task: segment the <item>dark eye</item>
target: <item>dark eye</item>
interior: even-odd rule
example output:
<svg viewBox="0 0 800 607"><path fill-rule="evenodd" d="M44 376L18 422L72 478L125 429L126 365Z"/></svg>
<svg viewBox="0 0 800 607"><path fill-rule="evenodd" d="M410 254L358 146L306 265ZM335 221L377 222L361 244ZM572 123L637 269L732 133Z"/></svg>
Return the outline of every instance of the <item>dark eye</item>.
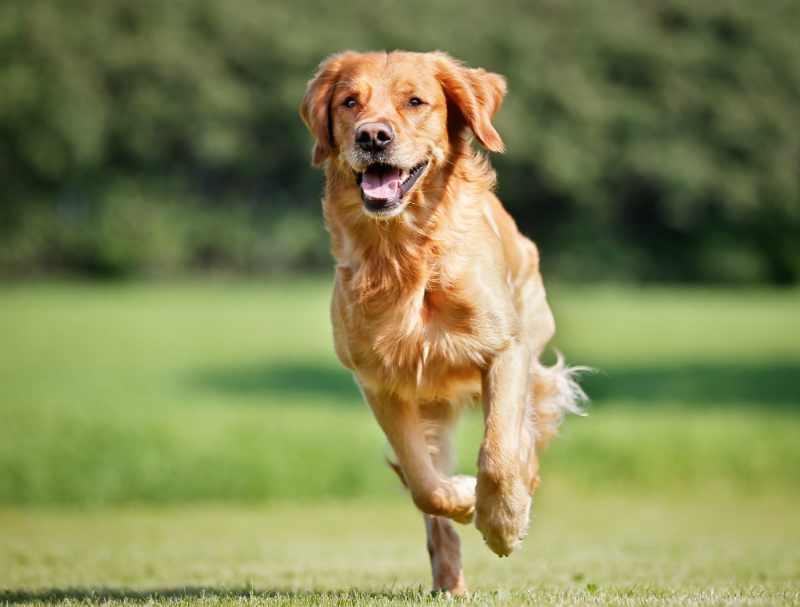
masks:
<svg viewBox="0 0 800 607"><path fill-rule="evenodd" d="M424 102L420 99L416 97L413 97L409 102L409 106L413 107L417 107L422 106Z"/></svg>
<svg viewBox="0 0 800 607"><path fill-rule="evenodd" d="M352 97L348 97L344 102L343 105L348 108L355 108L357 104L356 100Z"/></svg>

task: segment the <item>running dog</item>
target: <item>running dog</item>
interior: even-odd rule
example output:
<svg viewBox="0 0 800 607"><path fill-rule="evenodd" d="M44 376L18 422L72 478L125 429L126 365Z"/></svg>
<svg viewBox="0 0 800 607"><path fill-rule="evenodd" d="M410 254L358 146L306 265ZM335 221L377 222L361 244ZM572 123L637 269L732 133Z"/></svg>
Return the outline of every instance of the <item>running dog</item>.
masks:
<svg viewBox="0 0 800 607"><path fill-rule="evenodd" d="M535 244L522 235L493 192L496 177L486 157L473 150L472 138L489 151L503 152L503 142L491 123L507 90L504 77L478 69L469 69L443 52L423 53L347 53L328 56L308 85L300 112L315 140L313 165L325 164L327 182L323 206L337 267L331 309L336 354L343 365L351 370L397 459L392 464L425 518L435 588L465 594L459 539L451 522L474 523L493 552L505 557L520 546L528 527L531 498L539 482L537 452L546 447L564 413L577 411L584 396L562 359L549 368L538 360L556 330L539 270L539 255ZM451 475L453 431L465 405L481 399L486 428L479 452L477 477Z"/></svg>

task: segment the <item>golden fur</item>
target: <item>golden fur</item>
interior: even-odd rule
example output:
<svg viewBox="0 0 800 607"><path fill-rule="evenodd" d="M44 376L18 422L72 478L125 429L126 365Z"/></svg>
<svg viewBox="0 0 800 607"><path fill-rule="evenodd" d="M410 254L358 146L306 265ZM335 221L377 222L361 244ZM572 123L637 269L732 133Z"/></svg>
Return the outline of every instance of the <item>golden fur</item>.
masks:
<svg viewBox="0 0 800 607"><path fill-rule="evenodd" d="M313 164L326 164L327 183L323 206L337 264L331 312L336 352L342 364L351 370L398 460L394 466L425 518L435 586L457 594L466 592L459 556L459 542L449 518L464 524L474 522L495 554L506 556L519 546L527 530L531 497L538 483L537 451L546 446L565 411L576 411L581 393L561 360L554 368L541 365L538 358L556 330L539 271L537 247L521 234L493 192L496 177L485 157L472 151L471 135L488 150L502 152L503 142L491 123L507 89L503 77L477 69L468 69L442 52L421 54L396 51L392 53L340 54L326 58L309 84L300 112L315 139ZM486 424L477 477L451 476L451 436L463 407L480 397ZM361 180L371 176L370 187L392 188L421 167L422 174L407 192L386 200L370 198Z"/></svg>

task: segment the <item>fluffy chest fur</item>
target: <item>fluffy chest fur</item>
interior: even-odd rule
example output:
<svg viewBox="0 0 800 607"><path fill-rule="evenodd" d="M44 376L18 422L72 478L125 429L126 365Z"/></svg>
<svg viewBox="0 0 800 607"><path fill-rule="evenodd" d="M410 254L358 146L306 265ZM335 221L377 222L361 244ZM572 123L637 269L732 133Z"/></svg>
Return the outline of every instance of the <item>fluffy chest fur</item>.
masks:
<svg viewBox="0 0 800 607"><path fill-rule="evenodd" d="M337 354L344 365L356 372L359 382L376 390L387 390L410 400L468 400L480 392L481 372L492 357L520 333L519 317L512 303L507 277L508 271L502 244L486 214L493 198L489 190L490 178L481 162L466 156L454 164L453 174L461 177L438 189L438 200L417 193L403 221L382 227L378 222L364 222L362 213L348 194L337 189L338 181L331 179L324 207L334 244L333 251L338 263L332 306L332 316ZM481 176L477 182L469 182L464 175ZM473 245L478 240L483 246L477 250Z"/></svg>
<svg viewBox="0 0 800 607"><path fill-rule="evenodd" d="M428 275L413 289L388 288L368 293L360 285L359 278L361 267L339 264L332 306L334 326L340 325L342 330L335 332L336 350L342 362L357 373L360 380L376 388L390 390L406 398L426 400L458 400L470 398L480 392L481 370L492 353L498 349L510 332L507 324L489 308L475 306L468 293L475 288L466 275L443 283L441 274Z"/></svg>

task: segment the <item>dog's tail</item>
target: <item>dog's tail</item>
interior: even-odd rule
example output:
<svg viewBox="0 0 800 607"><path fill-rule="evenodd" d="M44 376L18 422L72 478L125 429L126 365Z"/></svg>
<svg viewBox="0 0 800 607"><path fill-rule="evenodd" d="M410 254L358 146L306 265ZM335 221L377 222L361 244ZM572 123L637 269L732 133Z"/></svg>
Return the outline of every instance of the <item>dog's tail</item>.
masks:
<svg viewBox="0 0 800 607"><path fill-rule="evenodd" d="M533 422L536 451L544 451L556 435L558 428L567 412L582 415L586 414L582 407L589 399L576 380L580 373L593 370L587 367L571 367L567 365L562 354L557 352L558 359L555 365L548 367L536 361L534 367L532 392L533 398Z"/></svg>

